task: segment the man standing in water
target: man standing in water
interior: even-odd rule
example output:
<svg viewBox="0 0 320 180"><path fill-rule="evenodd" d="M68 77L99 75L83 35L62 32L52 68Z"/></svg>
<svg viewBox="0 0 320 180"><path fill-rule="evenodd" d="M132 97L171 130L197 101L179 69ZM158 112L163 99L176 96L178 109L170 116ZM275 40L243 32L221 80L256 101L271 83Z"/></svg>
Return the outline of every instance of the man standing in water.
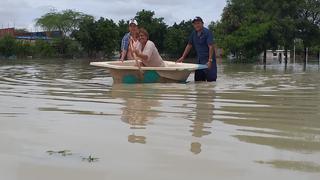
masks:
<svg viewBox="0 0 320 180"><path fill-rule="evenodd" d="M192 33L189 39L188 43L182 56L177 62L183 62L184 60L187 56L192 48L193 47L195 48L197 55L197 59L199 64L206 64L208 65L208 69L202 70L196 70L195 75L195 81L207 81L209 82L216 81L217 77L217 71L215 47L213 39L213 35L211 31L204 27L204 23L201 17L195 17L195 18L192 22L193 25L195 30Z"/></svg>
<svg viewBox="0 0 320 180"><path fill-rule="evenodd" d="M133 39L135 39L135 35L138 31L138 24L136 20L135 19L131 19L129 22L129 32L125 34L122 40L121 45L121 55L120 60L123 61L129 59L133 59L132 54L132 52L129 52L130 48L129 50L130 41Z"/></svg>

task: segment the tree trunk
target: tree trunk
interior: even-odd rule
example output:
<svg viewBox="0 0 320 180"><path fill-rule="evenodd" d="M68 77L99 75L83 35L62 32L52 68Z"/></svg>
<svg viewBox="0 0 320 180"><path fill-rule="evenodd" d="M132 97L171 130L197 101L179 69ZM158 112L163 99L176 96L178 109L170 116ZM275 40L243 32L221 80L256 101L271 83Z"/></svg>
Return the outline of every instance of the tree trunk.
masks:
<svg viewBox="0 0 320 180"><path fill-rule="evenodd" d="M263 64L266 65L267 61L267 50L265 48L263 58Z"/></svg>
<svg viewBox="0 0 320 180"><path fill-rule="evenodd" d="M285 64L289 63L288 62L288 51L286 47L285 49L284 55L285 57Z"/></svg>
<svg viewBox="0 0 320 180"><path fill-rule="evenodd" d="M320 64L320 49L318 52L318 64Z"/></svg>
<svg viewBox="0 0 320 180"><path fill-rule="evenodd" d="M282 54L281 51L278 55L278 60L280 65L282 62Z"/></svg>
<svg viewBox="0 0 320 180"><path fill-rule="evenodd" d="M304 47L304 61L305 65L307 61L307 49L308 48Z"/></svg>
<svg viewBox="0 0 320 180"><path fill-rule="evenodd" d="M235 57L237 62L238 61L240 60L239 57L239 53L237 52L235 52Z"/></svg>

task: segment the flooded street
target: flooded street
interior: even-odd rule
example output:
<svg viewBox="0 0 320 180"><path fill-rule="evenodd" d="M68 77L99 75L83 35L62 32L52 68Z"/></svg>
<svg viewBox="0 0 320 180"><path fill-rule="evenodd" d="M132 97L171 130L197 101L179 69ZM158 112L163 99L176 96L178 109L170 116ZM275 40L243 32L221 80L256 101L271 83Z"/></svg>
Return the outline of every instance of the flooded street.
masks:
<svg viewBox="0 0 320 180"><path fill-rule="evenodd" d="M104 179L121 180L131 179L150 180L179 179L183 180L206 179L241 179L252 180L263 179L320 180L320 72L318 64L304 66L300 64L290 65L286 68L280 64L269 65L265 68L259 65L220 65L218 83L193 83L193 75L189 77L191 82L184 84L162 84L112 85L112 79L104 69L88 66L89 63L70 60L32 61L11 61L0 62L0 180L35 180L39 179L54 180L60 179L77 180L100 180Z"/></svg>

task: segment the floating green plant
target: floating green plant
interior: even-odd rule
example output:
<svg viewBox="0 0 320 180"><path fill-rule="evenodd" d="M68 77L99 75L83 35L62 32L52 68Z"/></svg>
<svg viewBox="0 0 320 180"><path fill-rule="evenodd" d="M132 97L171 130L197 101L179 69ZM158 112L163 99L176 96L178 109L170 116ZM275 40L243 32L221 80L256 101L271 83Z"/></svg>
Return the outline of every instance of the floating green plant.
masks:
<svg viewBox="0 0 320 180"><path fill-rule="evenodd" d="M50 151L45 151L50 155L54 155L69 156L74 155L70 150L66 150L56 151L48 150ZM87 156L89 157L82 157L82 161L86 161L90 163L95 162L96 162L100 159L96 157L94 157L91 155Z"/></svg>
<svg viewBox="0 0 320 180"><path fill-rule="evenodd" d="M50 155L57 154L64 156L68 156L72 155L72 152L69 150L55 151L50 150L46 152Z"/></svg>
<svg viewBox="0 0 320 180"><path fill-rule="evenodd" d="M96 162L100 159L95 157L94 157L91 155L88 156L90 157L85 157L81 159L84 161L88 161L89 163L94 162Z"/></svg>

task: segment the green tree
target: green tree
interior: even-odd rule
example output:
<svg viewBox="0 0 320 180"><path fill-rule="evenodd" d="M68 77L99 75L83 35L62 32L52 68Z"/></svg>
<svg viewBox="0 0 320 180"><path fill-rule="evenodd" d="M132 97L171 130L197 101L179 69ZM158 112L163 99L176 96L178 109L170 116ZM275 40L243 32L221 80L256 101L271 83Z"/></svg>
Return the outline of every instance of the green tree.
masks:
<svg viewBox="0 0 320 180"><path fill-rule="evenodd" d="M320 55L320 49L318 48L320 43L320 1L316 0L303 0L303 2L299 9L299 14L297 24L298 24L298 28L297 37L303 41L304 51L305 55L306 53L306 49L309 47L314 50L318 50L318 55Z"/></svg>
<svg viewBox="0 0 320 180"><path fill-rule="evenodd" d="M64 55L62 55L66 58L73 58L78 57L82 54L81 51L81 46L79 42L70 38L64 39L64 40L57 38L56 39L52 39L54 40L50 43L52 47L53 47L57 50L55 51L61 52L61 45L63 45L64 53ZM63 41L65 42L60 42Z"/></svg>
<svg viewBox="0 0 320 180"><path fill-rule="evenodd" d="M16 44L15 51L18 58L24 58L28 56L32 56L33 54L33 46L30 42L22 41L17 41Z"/></svg>
<svg viewBox="0 0 320 180"><path fill-rule="evenodd" d="M56 56L58 52L57 53L57 48L56 48L50 43L46 41L41 40L37 40L34 45L34 53L36 57L42 57L49 58L54 57Z"/></svg>
<svg viewBox="0 0 320 180"><path fill-rule="evenodd" d="M11 56L15 55L16 51L16 42L15 38L9 35L7 35L3 37L0 40L0 54L7 58Z"/></svg>
<svg viewBox="0 0 320 180"><path fill-rule="evenodd" d="M128 27L129 27L128 21L122 20L121 19L118 23L118 30L119 34L118 41L118 49L120 49L122 39L125 34L129 31Z"/></svg>
<svg viewBox="0 0 320 180"><path fill-rule="evenodd" d="M168 28L167 33L165 37L164 44L165 52L171 56L177 57L178 56L183 52L183 48L184 48L186 44L185 38L185 32L182 30L174 26Z"/></svg>
<svg viewBox="0 0 320 180"><path fill-rule="evenodd" d="M63 10L65 11L57 12L55 11L47 13L41 17L37 19L36 20L36 25L41 27L45 30L48 31L60 31L62 32L64 36L67 36L71 34L71 33L79 28L80 23L87 19L91 19L94 17L76 11L70 10Z"/></svg>
<svg viewBox="0 0 320 180"><path fill-rule="evenodd" d="M117 24L116 24L112 21L114 20L101 18L96 22L97 24L97 41L98 39L97 46L97 50L100 51L104 52L108 57L111 57L117 49L118 42L117 40L119 36L118 28Z"/></svg>
<svg viewBox="0 0 320 180"><path fill-rule="evenodd" d="M79 28L79 30L74 32L73 35L75 38L81 45L87 53L89 57L92 57L95 52L96 48L95 49L96 45L96 25L94 19L92 18L93 19L88 19L80 23Z"/></svg>
<svg viewBox="0 0 320 180"><path fill-rule="evenodd" d="M152 11L143 10L136 13L135 19L138 21L139 27L142 27L146 29L149 33L150 39L151 40L155 43L159 51L162 52L164 51L164 40L167 29L167 26L164 21L164 18L155 18L155 13L156 12Z"/></svg>
<svg viewBox="0 0 320 180"><path fill-rule="evenodd" d="M54 31L58 31L62 32L62 34L61 41L59 41L58 48L61 54L66 54L66 51L68 39L71 34L75 31L79 29L80 24L84 21L88 19L93 19L93 17L89 15L87 15L83 13L71 10L63 10L65 11L58 12L54 11L47 13L41 17L37 19L36 20L36 25L39 26L45 30L49 32Z"/></svg>
<svg viewBox="0 0 320 180"><path fill-rule="evenodd" d="M79 41L81 45L91 58L97 55L97 53L102 52L109 57L113 55L113 54L118 48L118 42L119 38L118 27L113 21L108 19L101 18L97 21L92 20L94 19L89 19L85 21L82 22L78 31L74 33L74 37L75 37L77 41Z"/></svg>
<svg viewBox="0 0 320 180"><path fill-rule="evenodd" d="M301 0L282 0L278 1L274 0L267 0L262 3L257 0L229 0L223 12L221 21L217 23L216 30L218 45L222 47L227 51L224 52L235 54L238 59L250 59L259 56L264 51L265 53L267 49L276 49L280 46L284 47L286 50L291 47L295 38L295 34L297 25L295 21L297 18L298 10Z"/></svg>
<svg viewBox="0 0 320 180"><path fill-rule="evenodd" d="M188 39L190 35L193 30L192 21L190 20L188 21L183 21L178 24L175 23L175 24L167 29L167 33L165 34L164 43L165 53L166 53L170 56L175 58L181 55L183 52L185 48L187 43L188 43ZM193 57L194 56L194 52L193 52L189 55Z"/></svg>

